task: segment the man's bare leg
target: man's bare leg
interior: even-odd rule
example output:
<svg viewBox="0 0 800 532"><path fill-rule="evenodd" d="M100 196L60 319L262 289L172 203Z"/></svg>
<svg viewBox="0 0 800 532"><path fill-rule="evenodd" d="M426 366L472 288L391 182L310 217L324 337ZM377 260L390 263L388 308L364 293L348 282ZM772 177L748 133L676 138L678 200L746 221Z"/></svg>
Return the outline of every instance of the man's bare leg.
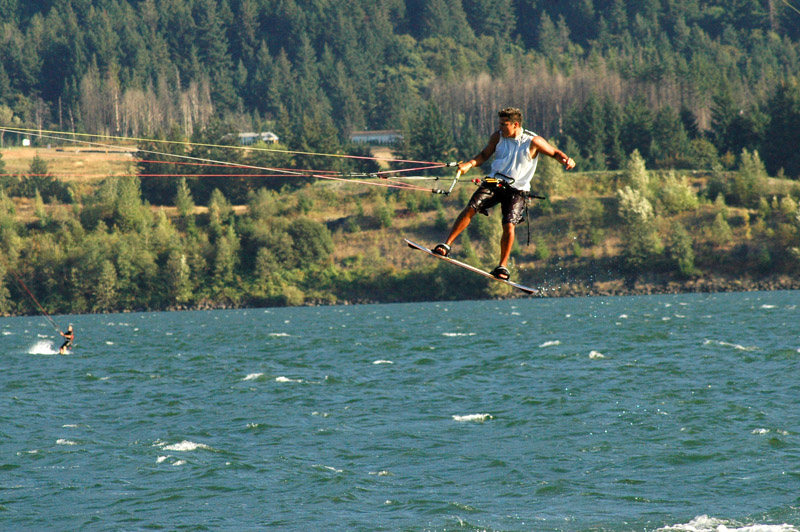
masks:
<svg viewBox="0 0 800 532"><path fill-rule="evenodd" d="M451 246L460 233L464 231L470 223L472 218L478 212L471 207L467 206L459 215L456 219L450 233L444 243L448 246ZM434 252L438 252L435 249Z"/></svg>
<svg viewBox="0 0 800 532"><path fill-rule="evenodd" d="M512 250L515 237L515 224L508 223L503 225L503 232L501 240L501 255L498 267L507 269L507 264ZM496 272L495 275L503 279L508 279L508 276L506 272L502 272L499 276Z"/></svg>

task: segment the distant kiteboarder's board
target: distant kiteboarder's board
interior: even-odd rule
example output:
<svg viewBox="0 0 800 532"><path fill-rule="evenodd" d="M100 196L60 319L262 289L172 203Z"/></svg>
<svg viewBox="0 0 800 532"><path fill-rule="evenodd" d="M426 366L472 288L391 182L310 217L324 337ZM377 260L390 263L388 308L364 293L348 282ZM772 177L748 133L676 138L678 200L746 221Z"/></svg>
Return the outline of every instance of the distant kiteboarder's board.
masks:
<svg viewBox="0 0 800 532"><path fill-rule="evenodd" d="M434 253L429 249L413 242L407 239L403 240L413 249L421 250L432 256L470 271L486 277L506 284L523 291L529 294L536 295L540 293L539 290L527 287L508 280L498 278L485 271L454 259Z"/></svg>

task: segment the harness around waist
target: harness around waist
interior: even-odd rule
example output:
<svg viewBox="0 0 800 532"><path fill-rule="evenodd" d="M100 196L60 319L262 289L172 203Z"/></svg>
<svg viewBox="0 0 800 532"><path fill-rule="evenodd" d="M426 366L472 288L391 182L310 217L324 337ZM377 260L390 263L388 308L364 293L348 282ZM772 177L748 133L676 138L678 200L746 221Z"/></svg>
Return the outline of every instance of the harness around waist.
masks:
<svg viewBox="0 0 800 532"><path fill-rule="evenodd" d="M514 178L500 174L495 174L495 176L501 176L499 177L486 177L482 180L482 184L488 188L511 188L511 184L515 182Z"/></svg>

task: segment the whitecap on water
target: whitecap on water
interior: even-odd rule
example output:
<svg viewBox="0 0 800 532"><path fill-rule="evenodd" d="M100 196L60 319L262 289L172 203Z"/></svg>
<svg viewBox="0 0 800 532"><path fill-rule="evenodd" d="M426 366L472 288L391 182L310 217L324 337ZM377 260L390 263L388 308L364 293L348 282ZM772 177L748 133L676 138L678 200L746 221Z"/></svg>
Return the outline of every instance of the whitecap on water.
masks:
<svg viewBox="0 0 800 532"><path fill-rule="evenodd" d="M312 467L319 469L321 469L331 471L335 473L343 473L343 470L332 467L319 464L314 464Z"/></svg>
<svg viewBox="0 0 800 532"><path fill-rule="evenodd" d="M285 383L302 383L303 381L299 379L291 379L284 376L280 376L275 379L276 382Z"/></svg>
<svg viewBox="0 0 800 532"><path fill-rule="evenodd" d="M734 348L738 350L749 351L754 351L759 349L755 346L743 346L739 344L729 343L729 342L709 340L705 340L703 345L708 345L712 344L721 346L726 347L730 347Z"/></svg>
<svg viewBox="0 0 800 532"><path fill-rule="evenodd" d="M252 373L241 379L244 381L256 380L264 375L264 373Z"/></svg>
<svg viewBox="0 0 800 532"><path fill-rule="evenodd" d="M389 364L389 365L393 364L393 362L389 360L375 360L373 363L373 365Z"/></svg>
<svg viewBox="0 0 800 532"><path fill-rule="evenodd" d="M561 344L562 343L558 340L553 340L551 341L547 341L539 345L540 348L548 347L553 346L557 346Z"/></svg>
<svg viewBox="0 0 800 532"><path fill-rule="evenodd" d="M71 446L78 445L78 443L67 439L66 439L61 438L56 441L56 444L60 445L64 445Z"/></svg>
<svg viewBox="0 0 800 532"><path fill-rule="evenodd" d="M181 442L169 445L166 444L166 442L159 442L155 445L169 451L186 452L190 452L198 449L205 450L214 450L207 445L186 440L181 441Z"/></svg>
<svg viewBox="0 0 800 532"><path fill-rule="evenodd" d="M729 520L715 518L705 515L701 515L693 519L688 523L669 526L657 529L657 532L675 531L676 532L798 532L797 528L788 524L773 525L761 524L753 524L747 525Z"/></svg>
<svg viewBox="0 0 800 532"><path fill-rule="evenodd" d="M450 337L457 337L470 336L474 336L478 333L471 332L473 333L453 333L445 332L447 333L442 333L443 336Z"/></svg>
<svg viewBox="0 0 800 532"><path fill-rule="evenodd" d="M27 354L38 355L58 355L58 350L54 348L52 342L46 341L40 341L30 347Z"/></svg>
<svg viewBox="0 0 800 532"><path fill-rule="evenodd" d="M456 415L452 415L452 419L457 422L483 422L494 418L488 413L484 413L482 414Z"/></svg>
<svg viewBox="0 0 800 532"><path fill-rule="evenodd" d="M287 333L270 333L269 336L274 337L288 337L291 336Z"/></svg>
<svg viewBox="0 0 800 532"><path fill-rule="evenodd" d="M589 358L592 359L602 359L606 358L603 354L597 351L593 350L589 353Z"/></svg>

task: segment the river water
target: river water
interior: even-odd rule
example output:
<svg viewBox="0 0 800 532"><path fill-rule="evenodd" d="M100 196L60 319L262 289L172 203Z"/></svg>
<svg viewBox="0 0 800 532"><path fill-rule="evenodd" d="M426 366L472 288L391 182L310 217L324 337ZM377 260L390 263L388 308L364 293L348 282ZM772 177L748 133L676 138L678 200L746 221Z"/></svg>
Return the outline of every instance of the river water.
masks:
<svg viewBox="0 0 800 532"><path fill-rule="evenodd" d="M800 519L800 292L756 293L485 301L160 313L54 316L60 327L76 326L75 348L70 355L53 355L61 341L41 317L0 318L0 530L28 530L551 531L797 532Z"/></svg>

